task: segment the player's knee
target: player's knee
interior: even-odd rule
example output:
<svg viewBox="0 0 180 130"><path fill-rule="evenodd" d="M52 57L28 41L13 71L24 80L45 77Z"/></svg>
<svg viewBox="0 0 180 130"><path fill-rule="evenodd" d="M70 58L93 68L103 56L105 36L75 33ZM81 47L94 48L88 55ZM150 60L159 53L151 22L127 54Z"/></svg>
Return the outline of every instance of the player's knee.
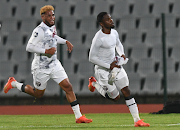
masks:
<svg viewBox="0 0 180 130"><path fill-rule="evenodd" d="M130 91L127 85L126 88L125 86L122 90L121 88L121 91L125 97L131 96L130 95Z"/></svg>
<svg viewBox="0 0 180 130"><path fill-rule="evenodd" d="M67 84L65 87L65 91L66 93L74 91L73 90L72 85L71 84Z"/></svg>
<svg viewBox="0 0 180 130"><path fill-rule="evenodd" d="M120 99L120 95L118 95L114 100L115 102L119 100Z"/></svg>
<svg viewBox="0 0 180 130"><path fill-rule="evenodd" d="M39 92L35 92L35 97L37 98L41 98L44 94L45 93Z"/></svg>
<svg viewBox="0 0 180 130"><path fill-rule="evenodd" d="M120 99L120 95L116 96L118 97L113 98L109 97L109 96L106 92L105 97L108 99L110 99L116 102L117 101Z"/></svg>

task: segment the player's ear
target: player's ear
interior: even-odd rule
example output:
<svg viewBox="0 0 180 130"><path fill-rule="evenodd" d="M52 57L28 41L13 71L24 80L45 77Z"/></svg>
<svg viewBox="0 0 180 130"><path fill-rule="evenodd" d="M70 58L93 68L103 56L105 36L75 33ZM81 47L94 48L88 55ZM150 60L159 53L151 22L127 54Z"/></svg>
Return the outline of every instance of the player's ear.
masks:
<svg viewBox="0 0 180 130"><path fill-rule="evenodd" d="M43 21L45 18L45 14L42 14L41 17Z"/></svg>
<svg viewBox="0 0 180 130"><path fill-rule="evenodd" d="M100 26L102 26L103 28L103 23L101 21L100 24L99 22Z"/></svg>

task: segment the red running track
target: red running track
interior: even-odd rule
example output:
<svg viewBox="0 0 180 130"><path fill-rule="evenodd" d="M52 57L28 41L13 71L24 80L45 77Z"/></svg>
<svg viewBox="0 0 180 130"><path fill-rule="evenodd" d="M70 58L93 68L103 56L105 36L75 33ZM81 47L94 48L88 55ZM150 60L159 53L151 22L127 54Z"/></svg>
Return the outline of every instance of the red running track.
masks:
<svg viewBox="0 0 180 130"><path fill-rule="evenodd" d="M23 105L24 106L0 106L0 115L24 115L41 114L73 114L73 112L70 106L71 105L38 105L34 106L28 105L27 106ZM129 113L129 110L126 105L80 105L81 112L84 114L87 113ZM163 109L163 104L140 104L138 105L139 111L140 113L144 113L157 112Z"/></svg>

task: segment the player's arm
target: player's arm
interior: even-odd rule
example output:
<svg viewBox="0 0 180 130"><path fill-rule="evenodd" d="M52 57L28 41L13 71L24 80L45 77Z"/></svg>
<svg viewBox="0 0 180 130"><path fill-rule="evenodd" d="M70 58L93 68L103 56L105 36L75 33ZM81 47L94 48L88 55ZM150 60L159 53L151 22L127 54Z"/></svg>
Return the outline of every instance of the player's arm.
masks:
<svg viewBox="0 0 180 130"><path fill-rule="evenodd" d="M56 38L57 42L57 43L62 44L67 44L67 52L68 50L70 54L71 50L72 52L73 46L69 41L62 38L57 35L53 36Z"/></svg>
<svg viewBox="0 0 180 130"><path fill-rule="evenodd" d="M100 59L98 57L99 50L102 43L100 40L94 40L93 38L93 40L89 54L89 61L93 63L94 64L104 67L109 69L110 68L110 64L106 63Z"/></svg>
<svg viewBox="0 0 180 130"><path fill-rule="evenodd" d="M116 50L119 55L124 58L124 61L126 59L124 51L124 48L119 38L119 36L117 32L116 45Z"/></svg>

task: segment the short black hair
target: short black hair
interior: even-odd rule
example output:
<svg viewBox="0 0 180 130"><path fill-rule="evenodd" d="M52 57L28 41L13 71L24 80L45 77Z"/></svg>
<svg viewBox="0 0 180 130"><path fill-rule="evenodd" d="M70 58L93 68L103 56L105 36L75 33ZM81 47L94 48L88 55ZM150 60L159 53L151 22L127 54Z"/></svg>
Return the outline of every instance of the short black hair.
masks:
<svg viewBox="0 0 180 130"><path fill-rule="evenodd" d="M102 22L103 16L109 13L106 12L102 12L98 14L97 17L97 21L98 23Z"/></svg>

